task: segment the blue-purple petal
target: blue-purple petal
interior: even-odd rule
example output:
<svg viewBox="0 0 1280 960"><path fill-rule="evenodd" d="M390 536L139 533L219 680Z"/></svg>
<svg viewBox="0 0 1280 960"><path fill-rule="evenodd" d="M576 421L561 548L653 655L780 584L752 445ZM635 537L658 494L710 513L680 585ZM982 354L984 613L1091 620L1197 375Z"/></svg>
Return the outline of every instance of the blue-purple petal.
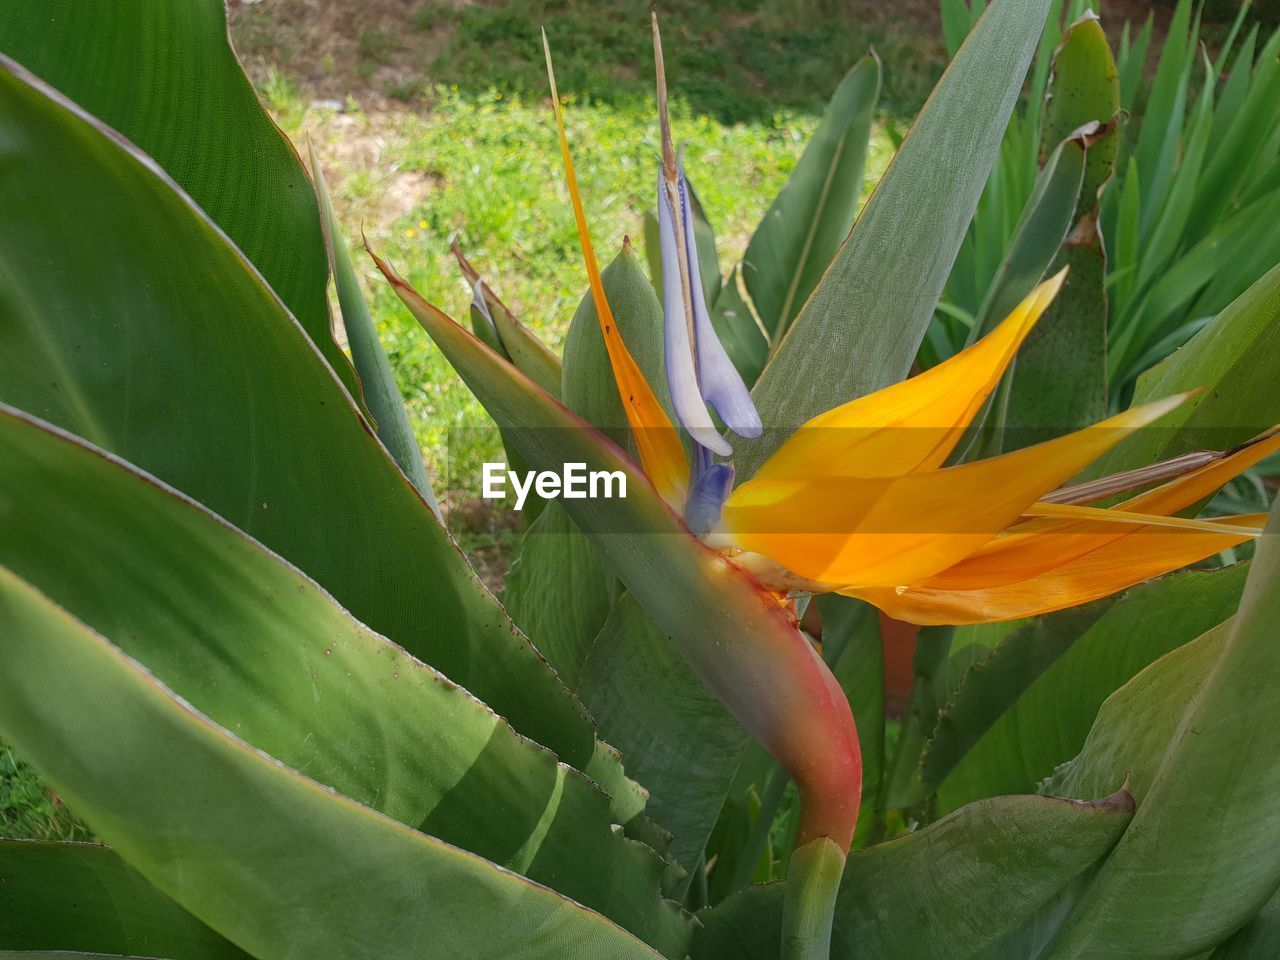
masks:
<svg viewBox="0 0 1280 960"><path fill-rule="evenodd" d="M685 523L693 534L701 536L711 531L720 520L724 503L732 489L735 471L731 464L712 462L711 452L697 446L695 450L693 476L684 512Z"/></svg>
<svg viewBox="0 0 1280 960"><path fill-rule="evenodd" d="M707 411L695 369L681 281L681 263L676 238L674 215L660 169L658 181L658 212L662 273L662 293L664 324L664 352L666 371L674 409L678 419L695 442L720 455L727 456L733 449L716 429ZM690 272L695 307L694 322L697 323L696 306L702 299L698 273Z"/></svg>

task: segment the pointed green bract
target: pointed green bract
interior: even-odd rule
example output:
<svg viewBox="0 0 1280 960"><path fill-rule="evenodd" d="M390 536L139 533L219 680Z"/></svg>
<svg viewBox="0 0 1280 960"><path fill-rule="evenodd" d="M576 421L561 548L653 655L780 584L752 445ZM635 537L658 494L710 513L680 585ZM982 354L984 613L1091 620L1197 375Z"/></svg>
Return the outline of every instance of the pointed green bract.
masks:
<svg viewBox="0 0 1280 960"><path fill-rule="evenodd" d="M317 154L312 147L311 166L344 327L356 369L361 379L362 396L373 418L379 437L403 472L427 504L438 513L439 508L392 369L378 337L376 328L353 266L349 250L333 207Z"/></svg>
<svg viewBox="0 0 1280 960"><path fill-rule="evenodd" d="M1070 137L1080 137L1084 148L1084 170L1071 228L1047 272L1069 268L1064 284L1019 351L1012 375L1005 425L1008 450L1045 441L1099 421L1107 414L1108 390L1107 349L1108 336L1107 257L1099 224L1101 195L1112 176L1117 151L1120 98L1118 71L1099 21L1090 15L1071 25L1054 56L1053 77L1041 132L1043 152L1048 152Z"/></svg>
<svg viewBox="0 0 1280 960"><path fill-rule="evenodd" d="M169 897L197 913L201 920L257 957L331 956L337 943L346 957L375 959L399 955L412 943L422 956L446 958L558 958L585 943L603 955L652 960L657 954L607 919L539 885L389 819L312 781L252 748L175 696L132 660L11 573L0 567L0 647L8 668L0 676L0 728L126 861Z"/></svg>

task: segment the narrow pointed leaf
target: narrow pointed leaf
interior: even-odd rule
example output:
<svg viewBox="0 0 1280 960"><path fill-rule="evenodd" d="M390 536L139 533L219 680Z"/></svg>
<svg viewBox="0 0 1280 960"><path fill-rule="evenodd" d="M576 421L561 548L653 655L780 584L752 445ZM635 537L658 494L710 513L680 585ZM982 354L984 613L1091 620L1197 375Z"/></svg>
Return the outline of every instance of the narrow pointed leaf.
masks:
<svg viewBox="0 0 1280 960"><path fill-rule="evenodd" d="M538 338L536 334L517 318L466 258L455 240L452 250L464 275L485 307L485 318L492 326L492 331L501 345L500 349L516 367L550 393L559 396L562 368L560 358Z"/></svg>
<svg viewBox="0 0 1280 960"><path fill-rule="evenodd" d="M1101 476L1153 463L1197 449L1226 449L1263 431L1280 420L1280 391L1275 390L1275 358L1280 352L1280 265L1268 272L1180 349L1140 378L1133 402L1140 403L1174 389L1207 388L1166 420L1167 429L1148 431L1125 442L1091 469L1087 476Z"/></svg>
<svg viewBox="0 0 1280 960"><path fill-rule="evenodd" d="M836 257L754 388L753 397L768 428L761 440L740 443L736 450L739 475L746 479L795 428L816 414L905 378L930 321L999 146L1045 20L1047 0L997 0L988 7L934 91Z"/></svg>
<svg viewBox="0 0 1280 960"><path fill-rule="evenodd" d="M880 61L874 53L860 60L842 79L788 181L764 215L745 251L742 267L745 284L757 312L771 338L778 340L804 305L853 225L861 191L870 130L880 87Z"/></svg>
<svg viewBox="0 0 1280 960"><path fill-rule="evenodd" d="M313 147L311 151L311 167L344 328L361 385L362 396L376 425L378 436L403 472L427 504L438 513L439 509L395 376L377 334L377 330L354 269L348 247L332 204L318 157Z"/></svg>

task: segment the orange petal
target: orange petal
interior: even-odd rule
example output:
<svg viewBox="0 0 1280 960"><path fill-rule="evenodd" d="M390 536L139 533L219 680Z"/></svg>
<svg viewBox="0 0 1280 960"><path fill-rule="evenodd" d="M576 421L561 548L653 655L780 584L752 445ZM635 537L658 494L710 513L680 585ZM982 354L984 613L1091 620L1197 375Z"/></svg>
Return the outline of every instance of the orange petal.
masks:
<svg viewBox="0 0 1280 960"><path fill-rule="evenodd" d="M1038 519L1018 524L965 559L934 577L928 585L933 588L951 590L984 589L1025 580L1132 533L1134 528L1098 522L1096 516L1087 517L1077 512L1074 520L1060 512L1059 519ZM1280 432L1269 431L1225 457L1119 504L1115 510L1136 514L1166 515L1192 504L1211 494L1233 478L1280 449ZM1043 511L1047 504L1036 504L1034 508Z"/></svg>
<svg viewBox="0 0 1280 960"><path fill-rule="evenodd" d="M998 457L946 469L875 478L818 476L805 480L751 480L736 489L727 501L720 531L742 549L767 556L804 579L857 587L912 584L947 568L976 551L1012 523L1043 494L1061 484L1128 435L1176 407L1188 395L1181 395L1129 410L1084 430ZM820 462L809 465L811 471L822 468Z"/></svg>
<svg viewBox="0 0 1280 960"><path fill-rule="evenodd" d="M1150 526L1112 541L1025 580L984 588L948 589L933 579L909 588L877 588L839 591L865 600L896 619L924 625L959 624L1005 621L1043 614L1095 600L1198 561L1250 539L1267 520L1267 514L1254 514L1213 520L1221 532L1189 532Z"/></svg>
<svg viewBox="0 0 1280 960"><path fill-rule="evenodd" d="M679 436L643 375L617 329L610 306L606 298L591 241L570 152L547 39L544 30L543 40L553 105L568 188L584 258L590 287L606 348L621 400L646 474L664 500L678 509L683 506L688 480L688 465Z"/></svg>
<svg viewBox="0 0 1280 960"><path fill-rule="evenodd" d="M810 476L819 464L824 475L884 477L940 467L1001 379L1021 343L1061 288L1066 269L1036 287L999 327L973 345L921 374L821 414L799 428L756 472L757 479L792 479Z"/></svg>

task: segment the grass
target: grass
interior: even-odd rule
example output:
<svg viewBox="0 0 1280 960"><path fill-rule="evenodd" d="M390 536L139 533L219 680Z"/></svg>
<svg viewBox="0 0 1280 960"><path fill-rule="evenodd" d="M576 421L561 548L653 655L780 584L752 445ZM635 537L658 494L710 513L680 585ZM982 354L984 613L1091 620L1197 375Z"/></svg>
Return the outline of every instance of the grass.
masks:
<svg viewBox="0 0 1280 960"><path fill-rule="evenodd" d="M92 840L90 832L41 782L33 770L12 751L4 742L0 740L0 838L32 838L48 840Z"/></svg>

